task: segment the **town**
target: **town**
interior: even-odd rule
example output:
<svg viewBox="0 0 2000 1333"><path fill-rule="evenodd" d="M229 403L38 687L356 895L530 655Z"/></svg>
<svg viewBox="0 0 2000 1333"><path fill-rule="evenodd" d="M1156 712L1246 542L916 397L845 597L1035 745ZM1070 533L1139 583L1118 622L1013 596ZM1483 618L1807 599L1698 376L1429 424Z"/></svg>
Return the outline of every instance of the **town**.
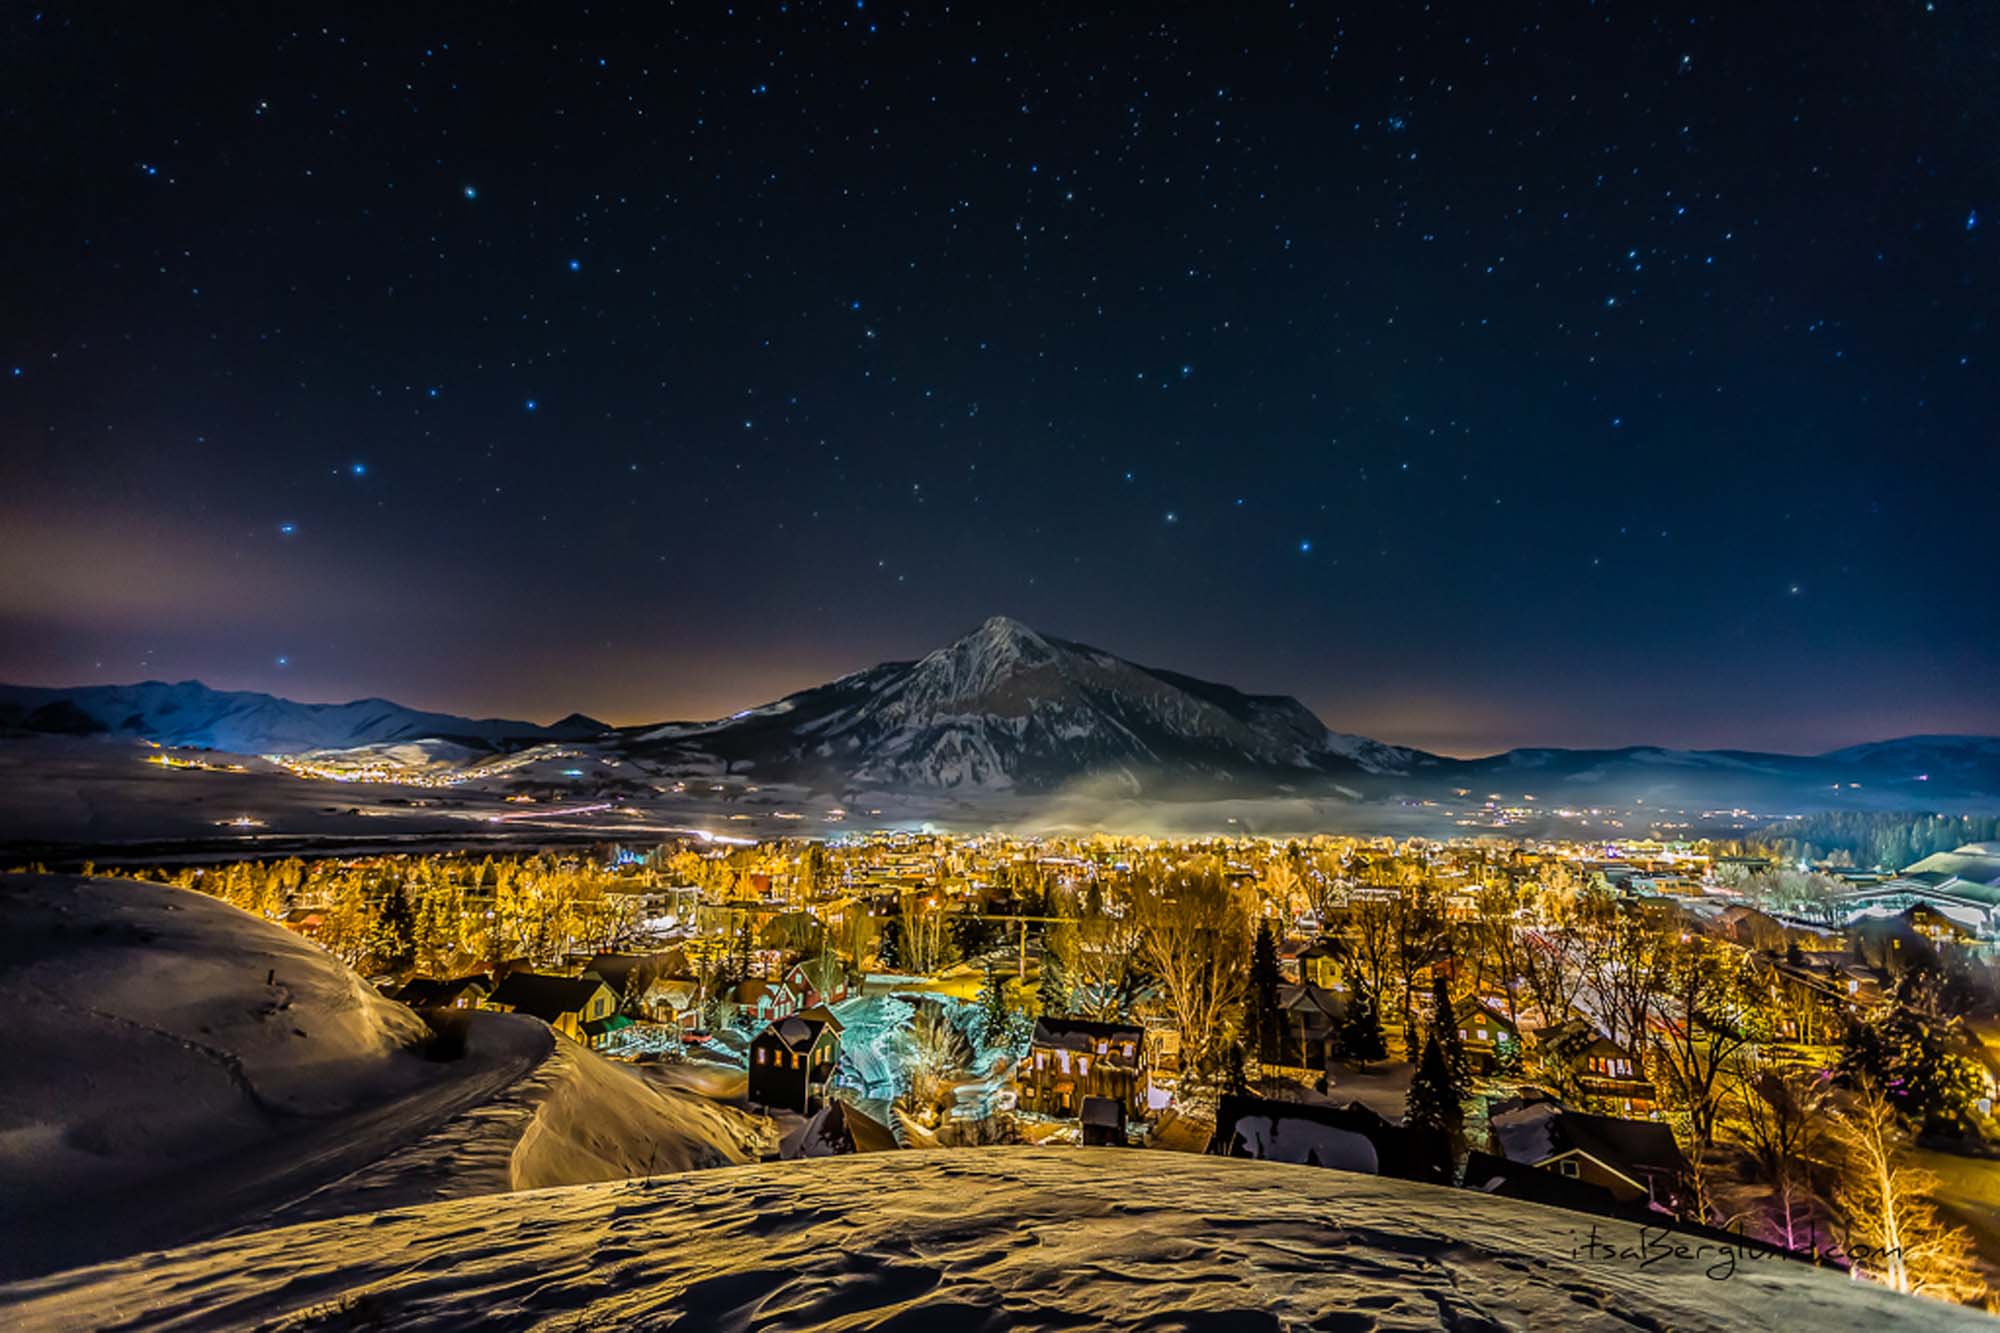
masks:
<svg viewBox="0 0 2000 1333"><path fill-rule="evenodd" d="M691 1065L732 1080L732 1096L773 1120L774 1155L789 1157L1011 1143L1100 1145L1260 1158L1454 1185L1639 1223L1664 1220L1942 1299L1980 1303L2000 1247L1978 1204L1994 1187L1992 1110L2000 1068L2000 848L1981 821L1903 818L1725 841L1539 841L961 836L900 832L733 844L696 838L646 846L255 861L103 870L204 891L313 939L391 996L420 1011L478 1008L525 1013L603 1055L644 1065Z"/></svg>

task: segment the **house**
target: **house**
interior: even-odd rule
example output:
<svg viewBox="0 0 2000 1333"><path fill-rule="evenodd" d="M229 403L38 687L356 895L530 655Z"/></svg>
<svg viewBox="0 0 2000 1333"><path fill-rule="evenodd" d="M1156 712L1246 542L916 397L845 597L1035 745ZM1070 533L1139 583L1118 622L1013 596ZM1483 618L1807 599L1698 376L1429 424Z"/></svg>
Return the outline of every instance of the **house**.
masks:
<svg viewBox="0 0 2000 1333"><path fill-rule="evenodd" d="M736 1006L740 1021L762 1023L775 1022L798 1012L801 1007L797 996L785 982L771 982L751 977L739 983L728 996Z"/></svg>
<svg viewBox="0 0 2000 1333"><path fill-rule="evenodd" d="M1144 1115L1146 1088L1145 1033L1139 1025L1045 1015L1036 1022L1028 1053L1016 1071L1021 1090L1019 1104L1023 1110L1061 1118L1078 1117L1085 1097L1106 1097L1121 1102L1129 1119Z"/></svg>
<svg viewBox="0 0 2000 1333"><path fill-rule="evenodd" d="M469 975L447 980L419 977L412 978L396 991L392 998L412 1008L455 1009L480 1008L489 991L485 977L477 975Z"/></svg>
<svg viewBox="0 0 2000 1333"><path fill-rule="evenodd" d="M1657 1104L1657 1094L1632 1052L1604 1036L1586 1019L1576 1017L1540 1030L1535 1036L1542 1061L1561 1084L1576 1095L1615 1108L1627 1115L1651 1114Z"/></svg>
<svg viewBox="0 0 2000 1333"><path fill-rule="evenodd" d="M1332 940L1322 939L1300 951L1297 957L1298 980L1302 983L1332 990L1341 979L1340 949Z"/></svg>
<svg viewBox="0 0 2000 1333"><path fill-rule="evenodd" d="M1289 1048L1297 1052L1299 1064L1310 1069L1324 1070L1338 1053L1340 1034L1347 1010L1345 998L1319 985L1309 981L1298 985L1280 985L1278 992L1280 1010L1284 1015Z"/></svg>
<svg viewBox="0 0 2000 1333"><path fill-rule="evenodd" d="M654 980L640 1000L640 1009L651 1021L674 1026L685 1032L702 1027L702 987L696 979L681 977L661 977Z"/></svg>
<svg viewBox="0 0 2000 1333"><path fill-rule="evenodd" d="M1489 1003L1477 997L1465 997L1455 1006L1454 1017L1461 1045L1473 1073L1489 1074L1511 1063L1520 1048L1520 1034L1517 1024Z"/></svg>
<svg viewBox="0 0 2000 1333"><path fill-rule="evenodd" d="M1083 1146L1116 1147L1127 1147L1125 1109L1122 1102L1114 1098L1087 1095L1083 1100L1080 1117Z"/></svg>
<svg viewBox="0 0 2000 1333"><path fill-rule="evenodd" d="M1452 1183L1452 1155L1449 1141L1432 1131L1394 1124L1358 1101L1344 1106L1278 1100L1228 1092L1221 1097L1208 1150L1212 1155L1246 1157L1369 1173L1429 1183Z"/></svg>
<svg viewBox="0 0 2000 1333"><path fill-rule="evenodd" d="M838 1060L842 1024L824 1008L795 1012L768 1024L751 1042L748 1071L748 1099L757 1106L790 1109L806 1115L823 1105Z"/></svg>
<svg viewBox="0 0 2000 1333"><path fill-rule="evenodd" d="M801 1007L825 1006L841 1002L849 996L849 982L846 964L838 955L822 954L804 960L792 966L784 976L784 984L797 996Z"/></svg>
<svg viewBox="0 0 2000 1333"><path fill-rule="evenodd" d="M1656 1211L1679 1212L1690 1170L1668 1126L1659 1121L1635 1120L1575 1112L1547 1099L1497 1104L1489 1116L1490 1151L1512 1163L1534 1167L1605 1191L1621 1207L1644 1206Z"/></svg>
<svg viewBox="0 0 2000 1333"><path fill-rule="evenodd" d="M662 959L657 956L610 954L598 954L591 958L583 967L583 976L600 979L614 992L621 1009L635 1007L660 971Z"/></svg>
<svg viewBox="0 0 2000 1333"><path fill-rule="evenodd" d="M519 970L510 972L488 996L485 1007L506 1012L520 1012L540 1019L556 1030L586 1045L598 1045L609 1032L601 1027L594 1035L586 1030L586 1025L600 1023L616 1014L617 998L608 986L596 978L575 978L551 976Z"/></svg>

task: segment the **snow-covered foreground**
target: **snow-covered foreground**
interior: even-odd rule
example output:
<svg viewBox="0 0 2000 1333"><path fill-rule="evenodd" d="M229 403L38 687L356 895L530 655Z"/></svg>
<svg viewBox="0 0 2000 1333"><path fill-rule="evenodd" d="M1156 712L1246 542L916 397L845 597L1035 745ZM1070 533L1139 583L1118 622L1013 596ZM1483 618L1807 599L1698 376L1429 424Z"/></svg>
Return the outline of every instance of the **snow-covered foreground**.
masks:
<svg viewBox="0 0 2000 1333"><path fill-rule="evenodd" d="M1578 1215L1451 1190L1309 1168L1125 1150L990 1148L827 1159L463 1201L284 1228L0 1287L0 1312L13 1327L548 1328L671 1326L708 1330L780 1329L1241 1328L1815 1329L1989 1326L1982 1314L1924 1303L1780 1260L1742 1261L1730 1277L1712 1277L1717 1258L1576 1257L1592 1223ZM1635 1245L1637 1229L1598 1222L1605 1244Z"/></svg>
<svg viewBox="0 0 2000 1333"><path fill-rule="evenodd" d="M210 897L160 886L62 876L4 875L0 889L0 1157L0 1276L17 1276L290 1220L454 1197L756 1160L771 1132L762 1119L644 1079L567 1041L533 1019L505 1014L452 1015L463 1027L463 1051L448 1061L426 1057L427 1026L310 942Z"/></svg>

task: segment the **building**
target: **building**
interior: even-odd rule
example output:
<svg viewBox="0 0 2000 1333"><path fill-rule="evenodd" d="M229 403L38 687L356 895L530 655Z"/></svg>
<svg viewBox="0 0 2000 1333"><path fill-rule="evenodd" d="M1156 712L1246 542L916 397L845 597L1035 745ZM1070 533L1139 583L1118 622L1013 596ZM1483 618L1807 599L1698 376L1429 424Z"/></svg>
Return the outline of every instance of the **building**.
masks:
<svg viewBox="0 0 2000 1333"><path fill-rule="evenodd" d="M1116 1147L1127 1146L1125 1106L1115 1098L1086 1096L1083 1100L1080 1116L1083 1146Z"/></svg>
<svg viewBox="0 0 2000 1333"><path fill-rule="evenodd" d="M748 1070L748 1099L757 1106L790 1109L808 1115L824 1104L838 1061L842 1024L824 1008L804 1010L768 1024L751 1042Z"/></svg>
<svg viewBox="0 0 2000 1333"><path fill-rule="evenodd" d="M1074 1118L1080 1114L1084 1097L1107 1097L1121 1102L1129 1119L1144 1116L1147 1085L1144 1030L1137 1024L1104 1022L1046 1015L1036 1021L1028 1053L1017 1070L1021 1109L1053 1117Z"/></svg>
<svg viewBox="0 0 2000 1333"><path fill-rule="evenodd" d="M506 1012L519 1012L541 1019L557 1031L587 1045L600 1045L611 1029L602 1025L616 1014L618 1000L609 987L596 978L573 978L543 975L525 971L511 971L488 996L485 1007ZM585 1030L592 1024L600 1025L595 1033Z"/></svg>
<svg viewBox="0 0 2000 1333"><path fill-rule="evenodd" d="M798 996L783 982L772 982L751 978L740 982L731 993L729 997L736 1006L739 1018L743 1022L772 1023L792 1015L801 1009Z"/></svg>
<svg viewBox="0 0 2000 1333"><path fill-rule="evenodd" d="M1452 1149L1441 1132L1395 1124L1358 1101L1342 1106L1286 1101L1226 1092L1220 1099L1208 1153L1339 1169L1436 1184L1452 1183Z"/></svg>
<svg viewBox="0 0 2000 1333"><path fill-rule="evenodd" d="M1454 1015L1461 1046L1473 1073L1489 1074L1513 1062L1520 1049L1520 1033L1517 1025L1503 1013L1485 1001L1476 997L1465 997L1455 1006Z"/></svg>
<svg viewBox="0 0 2000 1333"><path fill-rule="evenodd" d="M849 996L849 980L845 962L835 954L819 954L793 965L784 975L784 983L797 998L803 1008L836 1004Z"/></svg>
<svg viewBox="0 0 2000 1333"><path fill-rule="evenodd" d="M1950 852L1935 853L1909 866L1897 876L1875 884L1859 885L1835 896L1834 903L1848 924L1871 918L1902 915L1914 908L1925 908L1972 937L1985 942L2000 938L2000 842L1968 843Z"/></svg>
<svg viewBox="0 0 2000 1333"><path fill-rule="evenodd" d="M1657 1103L1657 1094L1633 1053L1599 1032L1587 1019L1576 1017L1539 1031L1535 1036L1542 1060L1562 1086L1581 1097L1628 1115L1651 1114Z"/></svg>
<svg viewBox="0 0 2000 1333"><path fill-rule="evenodd" d="M1347 1011L1346 999L1311 981L1297 985L1281 985L1278 992L1280 1008L1284 1016L1289 1049L1296 1052L1302 1067L1324 1071L1339 1052L1340 1035Z"/></svg>
<svg viewBox="0 0 2000 1333"><path fill-rule="evenodd" d="M1678 1213L1683 1203L1690 1167L1665 1123L1577 1113L1547 1099L1497 1104L1489 1117L1490 1151L1497 1156L1603 1190L1621 1207L1643 1206L1658 1212Z"/></svg>
<svg viewBox="0 0 2000 1333"><path fill-rule="evenodd" d="M489 990L484 976L470 975L448 980L419 977L412 978L396 991L392 998L412 1008L457 1009L480 1008Z"/></svg>

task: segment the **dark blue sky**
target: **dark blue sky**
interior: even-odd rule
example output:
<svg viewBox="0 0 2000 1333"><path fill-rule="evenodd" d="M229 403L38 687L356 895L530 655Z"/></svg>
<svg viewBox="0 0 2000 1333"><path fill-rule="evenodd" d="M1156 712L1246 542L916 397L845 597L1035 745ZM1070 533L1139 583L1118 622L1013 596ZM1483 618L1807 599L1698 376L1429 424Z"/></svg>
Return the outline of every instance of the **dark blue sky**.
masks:
<svg viewBox="0 0 2000 1333"><path fill-rule="evenodd" d="M1078 19L1074 7L646 6L565 26L553 12L191 19L158 6L6 12L0 37L0 216L10 268L0 325L0 678L55 683L189 677L314 699L382 694L429 707L550 717L575 707L618 722L722 713L884 658L917 655L999 611L1147 662L1303 698L1333 726L1448 751L1637 741L1809 749L1923 729L2000 732L1994 233L2000 217L2000 12L1989 5L1874 3L1671 10L1612 4L1164 8Z"/></svg>

